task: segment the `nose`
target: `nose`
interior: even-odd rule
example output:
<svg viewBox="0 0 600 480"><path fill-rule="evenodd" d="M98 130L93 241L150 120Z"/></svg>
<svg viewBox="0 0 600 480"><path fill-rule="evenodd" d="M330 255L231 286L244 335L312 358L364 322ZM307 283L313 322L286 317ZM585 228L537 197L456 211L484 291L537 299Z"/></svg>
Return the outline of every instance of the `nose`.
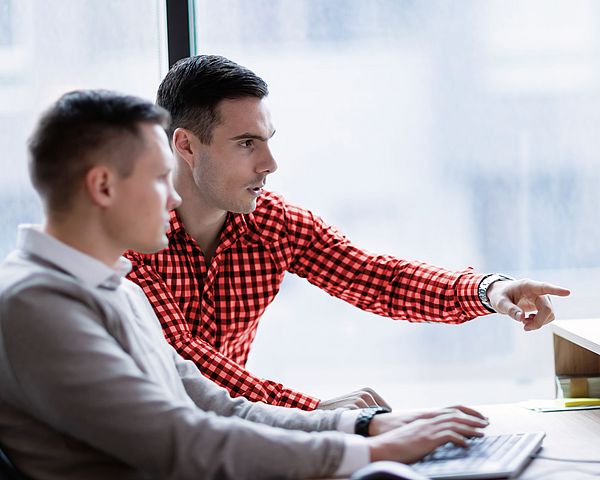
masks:
<svg viewBox="0 0 600 480"><path fill-rule="evenodd" d="M169 191L167 201L167 208L169 211L174 209L178 207L182 203L182 199L175 189L171 181L169 184Z"/></svg>
<svg viewBox="0 0 600 480"><path fill-rule="evenodd" d="M268 145L266 145L264 154L259 165L257 169L258 173L265 173L269 174L275 172L278 167L277 163L274 158Z"/></svg>

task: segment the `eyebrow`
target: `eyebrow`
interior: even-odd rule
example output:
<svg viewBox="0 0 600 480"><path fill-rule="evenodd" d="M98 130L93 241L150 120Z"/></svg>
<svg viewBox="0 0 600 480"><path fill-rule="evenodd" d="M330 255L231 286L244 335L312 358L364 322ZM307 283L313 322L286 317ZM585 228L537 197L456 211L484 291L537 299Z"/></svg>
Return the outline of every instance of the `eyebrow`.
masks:
<svg viewBox="0 0 600 480"><path fill-rule="evenodd" d="M234 141L244 139L254 139L262 141L266 141L271 138L273 137L276 132L276 130L275 129L269 137L265 137L247 132L240 135L230 138L230 140Z"/></svg>

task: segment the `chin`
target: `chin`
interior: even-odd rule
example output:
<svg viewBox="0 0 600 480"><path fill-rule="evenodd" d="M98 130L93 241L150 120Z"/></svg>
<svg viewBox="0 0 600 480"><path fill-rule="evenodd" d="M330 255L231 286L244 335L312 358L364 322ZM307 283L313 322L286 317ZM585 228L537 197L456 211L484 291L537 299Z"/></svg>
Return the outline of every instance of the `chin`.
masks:
<svg viewBox="0 0 600 480"><path fill-rule="evenodd" d="M256 208L256 200L253 200L251 203L246 205L241 208L240 208L238 213L247 214L252 213Z"/></svg>
<svg viewBox="0 0 600 480"><path fill-rule="evenodd" d="M145 254L152 254L164 249L168 246L168 240L165 235L160 239L158 239L154 242L146 242L137 246L137 248L132 249Z"/></svg>

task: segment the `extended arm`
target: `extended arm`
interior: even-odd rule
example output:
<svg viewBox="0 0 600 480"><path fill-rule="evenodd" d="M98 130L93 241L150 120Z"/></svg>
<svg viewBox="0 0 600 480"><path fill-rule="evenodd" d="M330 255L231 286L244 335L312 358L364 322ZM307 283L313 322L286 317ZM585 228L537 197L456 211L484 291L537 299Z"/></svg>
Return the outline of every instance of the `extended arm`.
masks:
<svg viewBox="0 0 600 480"><path fill-rule="evenodd" d="M289 270L308 280L329 293L367 311L397 319L403 319L415 322L434 321L449 323L459 323L490 313L481 301L478 287L486 275L475 274L471 269L452 271L420 262L404 260L392 256L372 254L355 246L335 228L328 225L309 211L284 203L283 212L289 232L287 247L292 260ZM505 314L525 324L525 331L539 328L553 319L554 315L549 295L567 296L570 290L549 284L528 280L510 280L493 283L487 294L493 310Z"/></svg>
<svg viewBox="0 0 600 480"><path fill-rule="evenodd" d="M448 323L460 323L490 312L479 301L477 287L483 276L475 274L471 270L451 271L421 262L404 260L391 256L373 254L355 246L335 228L327 224L307 210L286 204L284 212L289 233L289 247L291 260L289 271L295 273L331 294L367 311L380 315L417 322L428 321L438 321Z"/></svg>

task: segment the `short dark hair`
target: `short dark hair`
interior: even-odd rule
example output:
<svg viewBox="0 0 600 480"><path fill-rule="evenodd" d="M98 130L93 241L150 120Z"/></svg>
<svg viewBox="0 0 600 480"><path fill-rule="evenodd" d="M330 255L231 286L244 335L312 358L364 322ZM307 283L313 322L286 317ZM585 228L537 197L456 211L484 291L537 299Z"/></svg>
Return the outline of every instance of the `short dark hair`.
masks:
<svg viewBox="0 0 600 480"><path fill-rule="evenodd" d="M64 94L42 115L29 141L29 167L32 183L44 201L48 210L58 212L69 208L79 182L92 167L102 160L113 165L121 176L128 176L133 170L135 154L141 146L140 123L147 123L159 125L166 129L170 121L170 117L167 111L149 101L136 97L106 90L79 90Z"/></svg>
<svg viewBox="0 0 600 480"><path fill-rule="evenodd" d="M219 123L218 105L222 100L249 97L262 98L268 96L268 87L265 81L248 69L222 56L210 55L199 55L179 60L171 69L160 84L157 95L157 104L169 111L172 117L171 125L167 132L170 139L176 128L185 128L193 132L203 144L211 144L213 128Z"/></svg>

